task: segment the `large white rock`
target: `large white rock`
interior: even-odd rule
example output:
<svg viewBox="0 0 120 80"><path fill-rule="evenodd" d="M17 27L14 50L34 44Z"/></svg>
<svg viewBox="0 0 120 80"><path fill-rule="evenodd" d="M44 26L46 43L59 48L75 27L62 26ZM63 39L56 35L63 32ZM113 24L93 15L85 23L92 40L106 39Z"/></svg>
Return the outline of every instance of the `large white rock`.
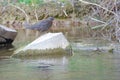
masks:
<svg viewBox="0 0 120 80"><path fill-rule="evenodd" d="M53 55L53 52L58 53L62 51L60 50L65 50L69 45L69 43L63 34L61 32L59 33L48 33L43 35L32 42L23 48L16 51L13 55L14 57L14 55L17 56L15 55L20 56L27 56L31 55L29 56L33 55L37 55L43 53L41 54L45 53L46 55L46 53L51 54L52 53ZM36 52L37 51L39 52Z"/></svg>
<svg viewBox="0 0 120 80"><path fill-rule="evenodd" d="M69 43L65 37L62 33L48 33L38 38L31 43L26 46L23 50L23 51L27 50L32 49L44 50L48 49L61 48L65 49L69 44Z"/></svg>

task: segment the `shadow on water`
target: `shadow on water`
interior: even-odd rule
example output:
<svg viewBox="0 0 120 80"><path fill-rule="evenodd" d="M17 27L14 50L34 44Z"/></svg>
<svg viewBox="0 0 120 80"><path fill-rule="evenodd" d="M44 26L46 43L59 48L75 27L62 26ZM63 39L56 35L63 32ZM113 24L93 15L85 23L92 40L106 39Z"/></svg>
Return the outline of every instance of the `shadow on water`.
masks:
<svg viewBox="0 0 120 80"><path fill-rule="evenodd" d="M4 46L0 46L0 59L6 59L10 58L10 57L13 53L13 52L15 49L13 45L12 44L10 45Z"/></svg>

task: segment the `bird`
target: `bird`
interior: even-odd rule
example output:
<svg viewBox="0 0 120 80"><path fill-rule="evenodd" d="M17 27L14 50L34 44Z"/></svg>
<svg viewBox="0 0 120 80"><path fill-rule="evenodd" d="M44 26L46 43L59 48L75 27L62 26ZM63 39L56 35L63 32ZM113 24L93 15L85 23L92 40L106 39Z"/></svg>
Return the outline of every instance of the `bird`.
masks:
<svg viewBox="0 0 120 80"><path fill-rule="evenodd" d="M23 25L26 29L36 30L42 32L48 31L49 29L52 25L54 18L53 17L49 17L46 19L44 19L35 23L36 24L31 25L25 22Z"/></svg>

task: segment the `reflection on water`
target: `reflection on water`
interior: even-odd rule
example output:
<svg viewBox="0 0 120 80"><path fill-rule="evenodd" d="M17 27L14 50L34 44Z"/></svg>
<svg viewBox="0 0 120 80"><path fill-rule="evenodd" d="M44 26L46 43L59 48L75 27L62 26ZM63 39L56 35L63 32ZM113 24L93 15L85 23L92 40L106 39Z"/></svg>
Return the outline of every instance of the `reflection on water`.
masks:
<svg viewBox="0 0 120 80"><path fill-rule="evenodd" d="M33 36L29 37L25 35L23 35L27 37L20 36L24 34L24 30L16 39L14 43L15 47L15 48L4 49L0 49L0 80L119 80L120 78L120 63L119 58L120 60L120 54L105 53L97 54L95 53L97 52L89 51L83 51L79 49L76 49L80 47L80 42L76 43L72 43L75 44L72 46L74 51L74 55L70 56L63 55L53 56L45 56L28 58L20 59L10 58L10 55L13 53L14 49L29 43L31 41L36 37ZM99 43L100 45L96 45L98 46L100 46L102 45ZM90 44L89 46L91 46L91 41ZM95 43L94 41L93 43Z"/></svg>
<svg viewBox="0 0 120 80"><path fill-rule="evenodd" d="M30 59L12 59L14 58L2 59L0 61L0 76L1 80L119 80L120 78L120 65L119 58L116 59L116 58L117 57L112 54L105 54L97 55L99 54L89 55L86 54L93 54L93 52L87 51L78 51L80 52L75 52L73 56L58 56L54 57L50 56L49 58L49 56Z"/></svg>

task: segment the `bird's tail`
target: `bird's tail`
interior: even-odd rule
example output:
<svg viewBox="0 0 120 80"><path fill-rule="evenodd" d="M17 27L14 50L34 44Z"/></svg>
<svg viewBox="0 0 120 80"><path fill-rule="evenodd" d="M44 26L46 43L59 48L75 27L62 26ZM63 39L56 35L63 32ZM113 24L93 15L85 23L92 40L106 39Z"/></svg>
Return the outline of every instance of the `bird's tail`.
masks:
<svg viewBox="0 0 120 80"><path fill-rule="evenodd" d="M31 25L27 22L23 22L23 27L27 29L32 29Z"/></svg>

